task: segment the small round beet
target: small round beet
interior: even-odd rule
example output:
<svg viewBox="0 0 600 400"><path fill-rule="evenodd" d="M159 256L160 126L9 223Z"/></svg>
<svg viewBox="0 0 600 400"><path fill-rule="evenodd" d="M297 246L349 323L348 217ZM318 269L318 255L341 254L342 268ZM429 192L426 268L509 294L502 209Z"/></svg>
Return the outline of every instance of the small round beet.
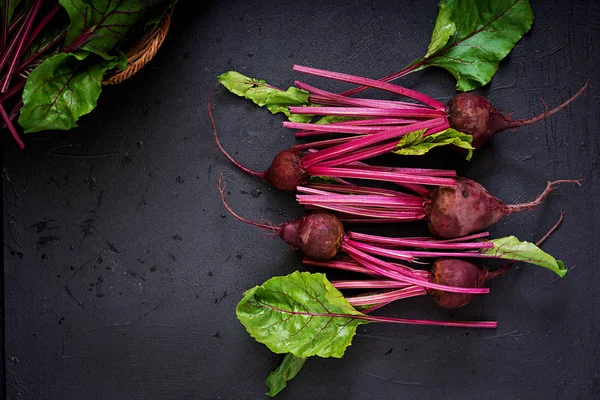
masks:
<svg viewBox="0 0 600 400"><path fill-rule="evenodd" d="M435 283L449 286L473 288L481 288L486 281L486 272L474 264L463 260L450 258L441 258L434 262L431 271L431 281ZM430 290L429 292L432 296L438 305L444 308L455 309L470 303L477 295L460 293L455 293L437 290Z"/></svg>
<svg viewBox="0 0 600 400"><path fill-rule="evenodd" d="M309 178L305 171L302 169L301 164L303 153L289 148L278 153L273 160L265 175L266 180L278 189L286 191L295 191L297 186L307 184Z"/></svg>
<svg viewBox="0 0 600 400"><path fill-rule="evenodd" d="M282 224L278 235L295 249L299 250L306 256L318 260L326 260L335 256L339 250L345 234L342 224L338 218L329 212L324 212L318 211Z"/></svg>

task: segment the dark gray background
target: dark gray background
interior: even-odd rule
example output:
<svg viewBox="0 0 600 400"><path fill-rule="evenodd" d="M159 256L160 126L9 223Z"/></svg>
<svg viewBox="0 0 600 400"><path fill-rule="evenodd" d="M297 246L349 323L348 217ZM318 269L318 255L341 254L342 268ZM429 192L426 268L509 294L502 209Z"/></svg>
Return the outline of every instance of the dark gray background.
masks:
<svg viewBox="0 0 600 400"><path fill-rule="evenodd" d="M80 120L80 127L65 133L46 132L26 137L27 150L19 152L3 131L4 285L6 391L9 399L217 399L264 398L264 379L282 358L253 340L235 318L235 307L244 291L274 276L304 269L298 256L283 243L225 215L214 182L223 172L234 208L249 217L280 222L303 213L291 194L270 190L267 184L241 174L215 149L206 112L207 97L219 74L232 69L285 88L298 78L331 89L349 88L291 72L294 63L377 78L394 72L425 52L437 12L435 1L328 1L222 1L201 5L183 1L175 11L169 36L154 60L130 81L103 90L97 109ZM279 398L530 399L596 399L600 388L600 355L597 342L599 317L598 220L599 104L600 6L593 1L533 1L535 24L500 67L491 84L477 92L486 94L496 107L518 119L544 111L540 97L553 106L572 95L591 77L589 91L569 108L541 123L499 135L469 163L444 149L416 161L385 158L379 161L455 168L507 202L530 201L553 179L584 178L583 186L566 185L556 190L539 210L509 217L491 229L493 236L515 234L526 241L539 238L564 209L567 214L562 226L543 248L563 260L571 270L563 280L540 268L526 265L492 283L492 293L456 312L440 311L428 297L415 299L380 310L382 314L426 318L495 319L500 325L493 331L373 324L361 328L342 359L311 359ZM282 119L220 89L215 95L216 117L223 144L248 166L262 170L276 152L296 142L291 131L281 127ZM400 83L446 101L456 92L449 73L432 68L405 77ZM423 232L422 224L406 224L395 232ZM378 232L392 233L389 225Z"/></svg>

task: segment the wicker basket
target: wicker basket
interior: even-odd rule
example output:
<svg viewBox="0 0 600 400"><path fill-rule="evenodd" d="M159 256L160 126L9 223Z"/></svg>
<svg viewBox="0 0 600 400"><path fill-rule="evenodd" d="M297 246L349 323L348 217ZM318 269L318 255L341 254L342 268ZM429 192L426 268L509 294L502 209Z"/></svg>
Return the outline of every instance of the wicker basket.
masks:
<svg viewBox="0 0 600 400"><path fill-rule="evenodd" d="M165 11L165 12L160 22L153 27L153 29L148 32L137 41L131 48L127 50L125 54L128 60L128 65L126 69L122 71L115 70L114 73L107 74L102 84L105 85L115 85L121 83L135 74L147 63L154 57L164 41L170 27L171 17L174 6Z"/></svg>

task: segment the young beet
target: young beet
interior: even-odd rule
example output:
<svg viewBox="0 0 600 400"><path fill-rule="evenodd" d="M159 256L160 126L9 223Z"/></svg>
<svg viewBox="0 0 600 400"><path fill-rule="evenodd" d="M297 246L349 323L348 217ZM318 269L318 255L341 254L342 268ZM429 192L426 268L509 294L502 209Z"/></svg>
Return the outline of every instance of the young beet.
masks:
<svg viewBox="0 0 600 400"><path fill-rule="evenodd" d="M454 179L455 186L442 186L420 192L420 188L415 188L421 196L391 190L353 185L319 184L297 187L298 192L303 193L296 196L298 202L310 208L324 208L336 213L343 222L391 222L427 220L430 232L434 235L443 238L457 238L485 229L501 220L505 216L515 213L533 209L541 204L553 189L561 183L573 183L580 184L580 180L559 180L548 183L546 189L533 201L517 204L506 204L492 195L480 184L470 179L459 177Z"/></svg>
<svg viewBox="0 0 600 400"><path fill-rule="evenodd" d="M306 144L318 148L327 147L312 154L302 162L305 167L318 163L322 165L340 165L340 154L347 154L343 161L357 161L396 150L400 138L408 133L425 130L422 136L426 137L445 131L450 128L468 135L472 136L471 146L477 150L495 135L507 129L513 129L534 123L560 111L581 95L587 87L588 82L573 96L553 109L531 118L512 121L493 107L488 100L481 96L470 93L461 93L452 98L447 105L416 91L392 84L367 78L298 65L293 65L294 71L378 89L402 95L418 102L414 103L349 97L345 95L332 93L297 81L296 86L310 92L309 103L315 106L302 107L294 106L288 108L292 114L301 114L358 118L358 121L347 121L328 124L284 122L283 126L302 130L296 133L296 137L310 137L333 133L353 135L336 141L323 141ZM433 126L423 127L424 122L433 123Z"/></svg>
<svg viewBox="0 0 600 400"><path fill-rule="evenodd" d="M457 309L470 303L475 299L475 295L468 293L457 293L431 289L427 290L420 286L387 279L384 275L380 275L354 261L345 261L339 260L319 261L306 258L302 261L307 265L328 267L373 275L376 279L362 280L335 281L331 283L338 289L386 289L383 293L360 295L348 298L349 302L356 306L371 306L363 312L370 312L385 305L397 300L429 294L439 306L449 309ZM489 281L504 274L515 262L510 262L495 270L489 270L462 259L444 257L438 259L433 263L430 271L412 270L416 273L419 273L430 282L439 285L469 288L481 288L486 286ZM539 247L558 227L562 222L565 213L561 213L560 218L535 245Z"/></svg>
<svg viewBox="0 0 600 400"><path fill-rule="evenodd" d="M342 163L341 167L322 166L318 165L304 166L304 157L312 155L309 152L297 149L291 149L280 151L274 158L269 168L264 171L257 171L249 169L236 160L224 149L219 140L213 115L213 106L210 104L215 87L209 95L207 109L213 132L213 136L218 148L234 165L247 174L267 181L280 190L289 191L295 191L297 186L308 184L311 177L330 176L339 181L343 178L367 179L392 182L403 185L429 185L433 186L444 185L452 186L455 182L450 178L456 175L456 171L412 168L399 168L382 170L368 166L362 163ZM426 120L422 126L433 126L437 124Z"/></svg>

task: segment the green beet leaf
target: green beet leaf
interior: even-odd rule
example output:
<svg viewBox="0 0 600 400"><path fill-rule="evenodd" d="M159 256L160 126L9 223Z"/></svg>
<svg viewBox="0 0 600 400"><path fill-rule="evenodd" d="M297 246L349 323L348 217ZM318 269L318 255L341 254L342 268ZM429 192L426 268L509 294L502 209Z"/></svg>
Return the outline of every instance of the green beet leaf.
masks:
<svg viewBox="0 0 600 400"><path fill-rule="evenodd" d="M289 275L271 278L263 284L248 290L236 308L237 317L251 336L275 353L292 353L295 357L305 358L311 356L342 358L346 348L350 345L358 325L368 322L355 317L364 315L353 308L338 290L332 286L324 274L297 271Z"/></svg>
<svg viewBox="0 0 600 400"><path fill-rule="evenodd" d="M235 71L230 71L218 76L218 81L231 92L252 101L256 104L262 107L266 107L272 114L282 113L286 115L289 120L293 122L310 122L313 116L300 114L290 114L288 106L304 106L309 105L309 94L305 91L292 86L285 91L268 85L266 81L248 77L241 74Z"/></svg>
<svg viewBox="0 0 600 400"><path fill-rule="evenodd" d="M71 44L83 35L90 34L82 43L79 48L99 55L107 60L111 60L114 55L114 49L119 42L124 39L137 21L141 18L147 10L159 4L165 0L59 0L60 4L64 7L69 16L70 22L67 32L66 43Z"/></svg>
<svg viewBox="0 0 600 400"><path fill-rule="evenodd" d="M468 151L467 156L467 160L471 159L473 148L471 145L472 137L456 130L450 128L440 132L430 135L424 137L425 130L420 130L409 133L401 137L396 147L392 152L401 155L423 155L433 148L440 146L451 145L459 147Z"/></svg>
<svg viewBox="0 0 600 400"><path fill-rule="evenodd" d="M500 61L510 53L516 43L529 31L534 19L533 12L528 0L441 0L438 5L439 10L428 50L424 58L415 62L422 64L414 71L430 66L442 67L449 71L457 80L456 88L460 91L469 91L488 83L496 72Z"/></svg>
<svg viewBox="0 0 600 400"><path fill-rule="evenodd" d="M280 366L275 370L270 373L265 382L265 383L269 389L267 396L274 397L287 386L287 382L295 377L303 366L307 359L294 356L293 354L289 353L285 355L285 356Z"/></svg>
<svg viewBox="0 0 600 400"><path fill-rule="evenodd" d="M61 53L46 59L43 63L33 70L29 76L22 95L23 104L18 122L27 133L45 130L67 130L77 126L76 122L80 116L87 114L95 108L97 100L101 92L101 82L106 71L118 65L120 59L95 63L88 58L89 53L85 52Z"/></svg>
<svg viewBox="0 0 600 400"><path fill-rule="evenodd" d="M494 248L482 249L481 253L494 257L499 258L525 262L541 266L551 270L561 277L566 274L567 270L562 261L556 259L533 244L525 241L520 241L514 236L509 236L503 238L488 240L494 244Z"/></svg>

